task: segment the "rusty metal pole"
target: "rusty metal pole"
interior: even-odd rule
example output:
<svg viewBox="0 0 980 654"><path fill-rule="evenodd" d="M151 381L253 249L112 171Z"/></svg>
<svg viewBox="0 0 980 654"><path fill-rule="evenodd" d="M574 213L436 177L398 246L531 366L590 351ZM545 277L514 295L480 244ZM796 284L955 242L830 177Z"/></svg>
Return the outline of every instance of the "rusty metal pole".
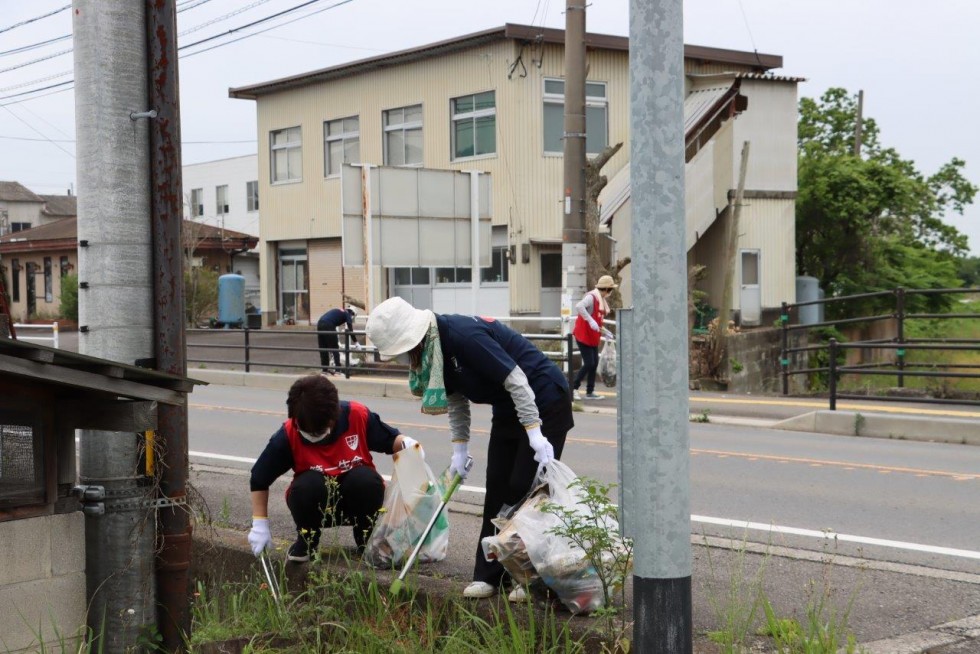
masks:
<svg viewBox="0 0 980 654"><path fill-rule="evenodd" d="M184 377L186 370L181 227L183 212L176 14L175 0L146 0L146 21L148 52L149 106L158 113L150 123L150 174L152 218L154 300L154 334L156 369ZM158 626L166 651L181 651L190 628L189 578L191 545L191 531L186 503L186 484L188 476L188 429L187 406L160 405L158 411L158 441L161 449L159 478L161 499L170 501L158 509L158 552L156 562L158 613Z"/></svg>

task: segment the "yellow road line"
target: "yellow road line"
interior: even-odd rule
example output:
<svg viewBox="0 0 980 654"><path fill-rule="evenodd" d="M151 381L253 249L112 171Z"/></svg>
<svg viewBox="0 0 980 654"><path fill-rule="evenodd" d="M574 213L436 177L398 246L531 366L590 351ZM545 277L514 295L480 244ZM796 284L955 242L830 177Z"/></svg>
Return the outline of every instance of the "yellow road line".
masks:
<svg viewBox="0 0 980 654"><path fill-rule="evenodd" d="M691 455L706 454L721 458L730 457L742 458L752 461L772 461L780 463L792 463L803 464L813 467L827 466L849 470L859 469L877 471L884 474L892 472L906 473L921 477L926 476L948 477L958 481L971 481L980 480L980 474L942 471L894 466L888 466L787 456L759 454L708 449L690 448ZM210 410L282 416L282 411L190 404L191 408ZM449 431L448 424L438 425L400 421L390 421L391 425L408 429L426 429L440 431ZM566 442L609 447L616 447L618 441L580 437L569 437ZM473 428L471 433L490 434L488 429Z"/></svg>

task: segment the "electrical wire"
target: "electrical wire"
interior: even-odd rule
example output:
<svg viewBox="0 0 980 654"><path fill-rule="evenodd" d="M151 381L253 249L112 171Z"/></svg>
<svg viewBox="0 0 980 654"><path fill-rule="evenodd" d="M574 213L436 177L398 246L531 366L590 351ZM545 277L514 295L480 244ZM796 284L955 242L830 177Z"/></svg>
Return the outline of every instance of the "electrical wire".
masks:
<svg viewBox="0 0 980 654"><path fill-rule="evenodd" d="M74 159L75 155L60 145L55 141L49 138L49 137L19 116L11 109L5 105L0 105L3 108L9 113L29 128L41 136L47 141Z"/></svg>
<svg viewBox="0 0 980 654"><path fill-rule="evenodd" d="M0 33L4 33L19 27L24 26L54 15L71 8L71 2L70 4L60 7L60 8L41 15L0 29Z"/></svg>
<svg viewBox="0 0 980 654"><path fill-rule="evenodd" d="M36 59L18 64L4 69L0 69L0 73L8 72L14 70L28 66L37 63L49 60L72 52L71 48Z"/></svg>
<svg viewBox="0 0 980 654"><path fill-rule="evenodd" d="M180 46L178 50L194 47L229 35L256 25L260 24L310 5L324 1L322 0L308 0L300 4L255 21L246 24L219 34L213 35L200 40L193 43ZM344 0L337 5L353 1L354 0Z"/></svg>
<svg viewBox="0 0 980 654"><path fill-rule="evenodd" d="M75 139L56 139L40 138L0 135L0 139L9 140L35 142L77 143ZM214 140L192 141L181 141L182 145L224 144L251 144L256 143L256 139L247 139L245 140Z"/></svg>
<svg viewBox="0 0 980 654"><path fill-rule="evenodd" d="M211 25L228 19L234 16L245 12L259 5L269 2L269 0L256 0L256 1L244 7L242 7L234 11L215 18L178 33L178 37L197 31Z"/></svg>
<svg viewBox="0 0 980 654"><path fill-rule="evenodd" d="M69 39L71 38L72 34L68 34L25 46L22 46L4 51L0 51L0 56L6 56L12 54L16 54L39 48L53 43Z"/></svg>
<svg viewBox="0 0 980 654"><path fill-rule="evenodd" d="M203 53L238 41L243 40L286 25L319 13L353 2L353 0L342 0L336 3L282 23L251 33L229 41L225 42L191 53L184 55L188 57ZM304 4L310 4L320 0L314 0ZM183 47L190 47L194 44L190 44Z"/></svg>

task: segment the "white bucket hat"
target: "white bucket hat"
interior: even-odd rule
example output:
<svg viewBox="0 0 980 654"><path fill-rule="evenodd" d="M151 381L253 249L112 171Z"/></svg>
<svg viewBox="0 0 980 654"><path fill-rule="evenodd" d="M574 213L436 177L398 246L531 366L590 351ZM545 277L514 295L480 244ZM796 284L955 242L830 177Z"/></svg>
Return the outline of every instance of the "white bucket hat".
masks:
<svg viewBox="0 0 980 654"><path fill-rule="evenodd" d="M416 309L400 297L392 297L377 305L369 314L366 325L367 336L377 349L381 360L389 360L414 348L425 336L429 328L431 312Z"/></svg>

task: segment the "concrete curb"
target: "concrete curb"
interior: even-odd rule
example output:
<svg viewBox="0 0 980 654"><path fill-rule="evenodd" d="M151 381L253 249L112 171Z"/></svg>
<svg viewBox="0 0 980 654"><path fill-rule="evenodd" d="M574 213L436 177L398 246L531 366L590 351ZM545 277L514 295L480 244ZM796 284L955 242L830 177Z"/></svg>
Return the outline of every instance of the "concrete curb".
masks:
<svg viewBox="0 0 980 654"><path fill-rule="evenodd" d="M975 615L964 619L935 626L929 629L894 638L876 641L861 645L861 651L871 654L910 654L931 653L940 654L945 651L955 651L944 649L948 646L956 646L956 651L961 652L976 651L971 647L980 636L980 615ZM970 649L960 649L959 646L970 646Z"/></svg>
<svg viewBox="0 0 980 654"><path fill-rule="evenodd" d="M980 430L975 420L940 417L898 416L865 412L819 410L774 423L771 428L783 430L815 432L840 435L959 444L980 445Z"/></svg>
<svg viewBox="0 0 980 654"><path fill-rule="evenodd" d="M193 378L211 384L235 386L268 390L276 390L286 392L295 381L306 374L286 374L203 369L197 369L188 374ZM329 377L342 393L366 397L384 397L398 399L414 399L404 379L358 377L349 379L339 376Z"/></svg>

